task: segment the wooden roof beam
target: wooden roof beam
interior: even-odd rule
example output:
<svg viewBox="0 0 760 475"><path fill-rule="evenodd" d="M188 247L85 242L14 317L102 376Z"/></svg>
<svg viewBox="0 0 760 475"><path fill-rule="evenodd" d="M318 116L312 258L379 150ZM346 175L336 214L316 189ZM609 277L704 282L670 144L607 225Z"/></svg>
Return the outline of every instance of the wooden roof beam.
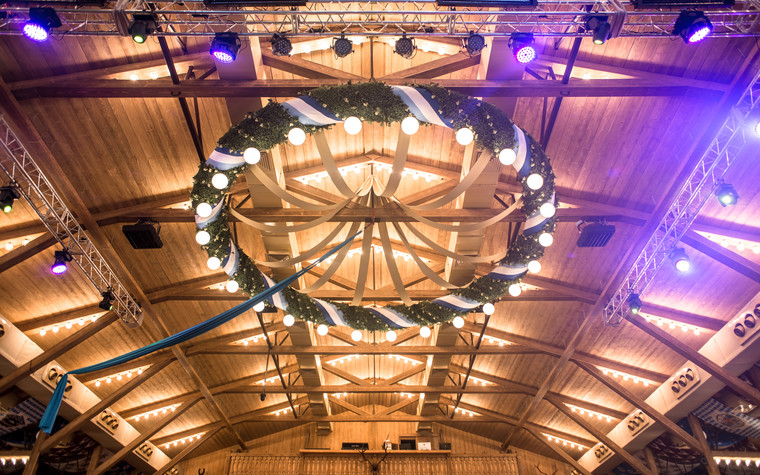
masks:
<svg viewBox="0 0 760 475"><path fill-rule="evenodd" d="M556 454L563 460L570 465L577 471L583 475L592 475L589 471L584 468L580 463L556 445L548 442L540 432L530 427L526 427L525 430L529 433L542 444ZM595 445L594 443L589 446Z"/></svg>
<svg viewBox="0 0 760 475"><path fill-rule="evenodd" d="M334 68L330 67L294 56L275 56L272 52L271 47L261 47L261 57L263 65L309 79L329 79L359 81L365 81L368 79Z"/></svg>
<svg viewBox="0 0 760 475"><path fill-rule="evenodd" d="M39 97L139 98L202 97L295 97L309 90L324 86L333 86L344 84L343 80L327 79L272 80L237 81L223 80L184 81L177 85L165 80L115 80L81 79L56 81L54 85L38 85L18 87L12 92L17 100ZM581 80L571 79L567 85L557 81L507 80L437 79L439 86L474 97L635 97L689 96L696 95L702 98L717 99L723 94L719 91L710 91L669 80L633 79L601 79ZM426 84L429 80L400 79L388 82L392 85L403 85L417 81Z"/></svg>
<svg viewBox="0 0 760 475"><path fill-rule="evenodd" d="M464 52L455 54L427 62L417 66L411 67L389 74L378 79L378 81L384 81L406 79L431 79L480 64L481 55L470 55Z"/></svg>
<svg viewBox="0 0 760 475"><path fill-rule="evenodd" d="M756 283L760 283L760 266L752 261L689 229L681 239L682 242L711 258L752 280Z"/></svg>
<svg viewBox="0 0 760 475"><path fill-rule="evenodd" d="M690 230L700 233L706 233L744 241L754 243L760 243L760 228L750 226L740 225L733 223L721 222L709 219L702 218L697 220L691 225Z"/></svg>
<svg viewBox="0 0 760 475"><path fill-rule="evenodd" d="M0 257L0 273L1 273L48 249L57 243L56 238L48 234L44 234L25 245L20 246L1 256Z"/></svg>
<svg viewBox="0 0 760 475"><path fill-rule="evenodd" d="M191 443L182 451L163 466L156 471L153 475L163 475L174 466L180 462L217 433L222 427L220 427L210 430L204 434L201 438Z"/></svg>

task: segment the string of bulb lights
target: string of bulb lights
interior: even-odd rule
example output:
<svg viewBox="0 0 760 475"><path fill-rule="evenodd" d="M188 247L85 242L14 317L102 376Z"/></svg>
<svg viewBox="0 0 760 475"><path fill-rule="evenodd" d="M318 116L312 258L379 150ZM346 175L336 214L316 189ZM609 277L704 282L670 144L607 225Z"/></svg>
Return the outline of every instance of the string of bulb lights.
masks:
<svg viewBox="0 0 760 475"><path fill-rule="evenodd" d="M585 415L591 418L595 417L599 420L605 420L608 422L612 422L612 417L601 413L583 408L569 404L565 403L565 405L569 407L572 412L577 412L581 415Z"/></svg>
<svg viewBox="0 0 760 475"><path fill-rule="evenodd" d="M543 434L549 442L552 442L566 446L568 446L573 449L578 449L583 450L587 449L587 447L569 440L554 436L547 434Z"/></svg>
<svg viewBox="0 0 760 475"><path fill-rule="evenodd" d="M163 444L166 449L168 449L173 446L175 447L181 444L183 445L194 440L199 440L205 432L200 432L202 433L195 434L188 437L183 438L174 440Z"/></svg>
<svg viewBox="0 0 760 475"><path fill-rule="evenodd" d="M146 369L150 367L150 365L144 366L121 372L112 374L108 376L101 378L96 379L94 383L95 387L100 387L104 383L109 384L114 381L118 382L122 381L125 377L128 379L132 377L134 374L141 375L144 371Z"/></svg>
<svg viewBox="0 0 760 475"><path fill-rule="evenodd" d="M651 381L641 377L635 376L622 372L602 367L599 367L604 375L611 375L614 379L620 378L624 381L631 381L638 384L642 384L645 388L655 383Z"/></svg>

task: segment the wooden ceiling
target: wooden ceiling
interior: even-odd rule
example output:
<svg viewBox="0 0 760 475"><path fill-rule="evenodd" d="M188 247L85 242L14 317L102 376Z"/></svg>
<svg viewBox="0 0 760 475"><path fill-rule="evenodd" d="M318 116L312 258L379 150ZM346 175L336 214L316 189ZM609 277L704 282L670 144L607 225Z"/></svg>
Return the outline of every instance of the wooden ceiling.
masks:
<svg viewBox="0 0 760 475"><path fill-rule="evenodd" d="M547 149L557 176L558 197L565 209L606 217L618 227L613 240L605 248L577 248L575 219L569 218L558 224L553 247L548 248L540 275L525 280L532 286L521 298L500 301L486 329L483 349L491 351L474 359L468 387L458 406L478 415L456 414L447 424L503 442L555 365L581 321L628 267L646 238L644 228L672 190L718 110L721 98L757 51L755 39L712 39L694 46L666 40L624 38L598 46L583 40L572 77L586 80L651 79L700 85L685 92L630 97L608 94L564 98ZM66 177L50 176L54 185L67 179L99 225L99 233L150 300L161 323L148 314L142 326L133 330L116 322L55 359L67 369L90 365L156 341L166 332L175 333L217 314L245 298L217 288L226 278L205 268L206 255L195 244L191 212L183 208L199 161L178 101L168 97L99 97L43 97L81 94L34 92L34 80L53 90L60 81L106 84L105 80L138 78L139 84L170 84L157 40L138 46L128 38L69 37L37 45L15 36L0 39L0 71L6 103L16 91L21 111L28 117ZM266 362L266 343L262 337L243 346L242 339L262 334L252 311L180 349L235 429L218 431L194 453L207 453L313 420L306 395L294 389L292 397L302 416L272 414L289 406L278 379L267 382L269 398L259 401L261 380L278 376ZM101 297L76 267L61 277L49 274L53 245L49 240L26 259L8 266L0 249L0 298L3 316L45 350L74 333L64 322L91 314ZM700 252L700 246L686 245L694 270L685 276L663 267L645 298L652 313L676 320L702 316L700 334L669 330L692 348L698 348L758 290L758 280ZM363 411L376 413L409 399L395 376L403 375L403 385L424 386L426 355L409 354L404 359L386 355L323 356L324 384L333 388L328 403L335 417ZM605 328L599 315L594 315L576 344L575 358L659 384L685 360L630 324ZM325 67L362 78L381 78L454 55L455 48L444 41L445 53L420 51L411 61L394 54L389 44L364 42L346 59L336 59L329 48L265 63L256 74L269 80L320 79ZM711 201L703 211L694 230L712 232L715 240L738 236L747 249L728 248L758 268L760 259L751 249L760 242L757 146L730 170L726 180L734 185L741 197L737 206L726 209ZM411 139L409 163L439 176L430 181L405 177L398 196L412 195L459 177L464 148L456 143L451 130L427 126ZM548 385L550 396L596 409L612 418L592 422L604 434L634 407L574 364L566 364ZM126 418L200 396L198 384L175 362L111 405ZM399 126L365 125L361 134L351 138L338 127L326 134L337 160L369 155L393 157ZM172 457L182 449L161 444L209 430L221 421L217 410L205 399L150 438ZM205 156L231 124L227 104L222 96L188 99L194 115L197 111ZM589 447L597 440L544 399L527 419L530 427ZM11 213L0 216L0 245L47 235L27 204L19 202ZM162 215L162 250L133 250L121 232L121 223ZM555 97L519 97L514 108L513 121L540 140L543 121ZM571 51L572 40L540 39L538 63L530 67L540 75L563 72ZM173 40L168 40L181 77L192 65L196 78L213 66L205 40L190 39L186 56ZM286 178L321 165L315 144L310 138L302 147L282 146L280 152ZM347 354L370 352L385 336L366 334L356 349L343 328L315 338L317 347L342 347ZM356 280L359 255L350 258L320 293L324 297L342 295ZM506 222L488 228L480 253L486 255L505 251ZM254 257L264 257L268 251L258 232L237 225L240 244ZM82 376L81 380L101 398L124 383L103 381L117 370ZM556 458L556 453L524 430L511 439L513 445ZM294 242L301 251L313 247L332 227L327 224L296 235ZM484 315L472 314L456 343L458 349L480 335ZM470 364L470 355L452 355L449 386L459 382ZM437 76L438 81L478 79L479 63ZM386 266L378 259L372 270L372 289L387 289L391 282ZM278 314L264 314L267 332L280 343L287 333ZM282 354L278 363L287 381L297 376L300 362L293 354ZM430 341L414 335L393 349L398 356ZM409 287L419 295L439 295L440 288L425 279ZM631 380L619 383L643 399L654 387ZM503 166L499 195L514 189L515 173ZM419 270L401 257L397 260L404 279L414 280ZM421 225L428 236L448 247L450 235ZM333 185L325 179L307 182L311 188L335 194ZM399 419L417 414L417 402L393 412ZM365 167L347 177L351 184L359 184L370 170ZM128 419L140 432L149 429L152 419ZM166 351L145 360L150 365L177 355ZM447 259L430 252L431 267L442 267ZM439 402L452 407L457 395L445 394ZM368 381L388 391L360 390ZM494 46L490 60L505 51ZM311 284L317 277L309 274L301 284ZM540 82L526 73L524 82ZM583 452L567 449L575 459ZM223 386L238 381L234 391ZM202 81L218 80L217 72Z"/></svg>

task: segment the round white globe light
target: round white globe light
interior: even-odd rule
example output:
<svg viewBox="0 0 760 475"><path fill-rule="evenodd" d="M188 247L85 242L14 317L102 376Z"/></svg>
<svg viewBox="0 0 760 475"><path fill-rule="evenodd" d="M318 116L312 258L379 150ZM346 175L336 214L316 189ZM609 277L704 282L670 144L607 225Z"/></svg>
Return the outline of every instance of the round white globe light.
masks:
<svg viewBox="0 0 760 475"><path fill-rule="evenodd" d="M532 190L536 190L540 189L543 185L544 181L542 176L538 174L534 173L529 175L526 182L528 187Z"/></svg>
<svg viewBox="0 0 760 475"><path fill-rule="evenodd" d="M354 116L346 118L343 124L345 130L347 134L352 135L356 135L360 133L362 128L362 123L360 119Z"/></svg>
<svg viewBox="0 0 760 475"><path fill-rule="evenodd" d="M452 321L453 326L456 328L462 328L464 325L464 319L460 316L456 316Z"/></svg>
<svg viewBox="0 0 760 475"><path fill-rule="evenodd" d="M317 333L322 336L328 335L327 334L329 330L326 324L320 324L317 328Z"/></svg>
<svg viewBox="0 0 760 475"><path fill-rule="evenodd" d="M217 173L213 175L211 182L214 188L221 190L227 187L229 183L228 177L222 173Z"/></svg>
<svg viewBox="0 0 760 475"><path fill-rule="evenodd" d="M483 313L486 315L491 315L495 312L495 307L492 303L488 302L483 305Z"/></svg>
<svg viewBox="0 0 760 475"><path fill-rule="evenodd" d="M501 150L499 154L499 158L500 162L504 165L512 165L516 160L516 153L514 149L508 148L504 148L506 149Z"/></svg>
<svg viewBox="0 0 760 475"><path fill-rule="evenodd" d="M419 121L414 117L408 117L403 119L401 123L401 128L404 133L408 135L414 135L419 129Z"/></svg>
<svg viewBox="0 0 760 475"><path fill-rule="evenodd" d="M394 342L397 338L396 332L392 330L390 330L386 332L386 340L390 342Z"/></svg>
<svg viewBox="0 0 760 475"><path fill-rule="evenodd" d="M286 314L283 318L283 324L287 327L288 327L292 326L295 322L295 318L290 314Z"/></svg>
<svg viewBox="0 0 760 475"><path fill-rule="evenodd" d="M517 284L511 284L508 289L509 294L514 297L520 296L521 292L521 287Z"/></svg>
<svg viewBox="0 0 760 475"><path fill-rule="evenodd" d="M253 306L253 310L256 312L261 312L266 308L266 304L264 302L260 302Z"/></svg>
<svg viewBox="0 0 760 475"><path fill-rule="evenodd" d="M546 218L550 218L554 216L556 212L556 207L551 203L543 203L540 208L539 211L542 216Z"/></svg>
<svg viewBox="0 0 760 475"><path fill-rule="evenodd" d="M359 330L354 330L351 334L351 336L352 340L357 342L361 340L362 338L362 332Z"/></svg>
<svg viewBox="0 0 760 475"><path fill-rule="evenodd" d="M424 327L420 327L420 331L419 332L421 337L423 338L427 338L431 336L431 332L432 333L430 328L426 326L422 326Z"/></svg>
<svg viewBox="0 0 760 475"><path fill-rule="evenodd" d="M207 261L207 267L211 270L216 270L220 268L221 264L221 260L215 256L211 256Z"/></svg>
<svg viewBox="0 0 760 475"><path fill-rule="evenodd" d="M547 233L542 233L539 237L539 242L542 246L547 247L551 246L553 243L553 238L551 234Z"/></svg>
<svg viewBox="0 0 760 475"><path fill-rule="evenodd" d="M533 260L528 263L528 271L531 273L536 274L540 272L542 267L539 261L535 260Z"/></svg>
<svg viewBox="0 0 760 475"><path fill-rule="evenodd" d="M246 163L253 165L259 162L261 157L261 153L258 149L253 147L248 147L244 152L244 159Z"/></svg>
<svg viewBox="0 0 760 475"><path fill-rule="evenodd" d="M231 280L227 282L225 286L227 291L231 293L236 293L239 289L239 285L235 280Z"/></svg>
<svg viewBox="0 0 760 475"><path fill-rule="evenodd" d="M213 210L213 208L210 204L203 202L205 203L200 203L196 208L196 214L202 218L205 218L210 216Z"/></svg>
<svg viewBox="0 0 760 475"><path fill-rule="evenodd" d="M687 259L680 259L676 262L675 266L677 270L684 273L689 271L690 269L690 261Z"/></svg>
<svg viewBox="0 0 760 475"><path fill-rule="evenodd" d="M474 138L474 135L471 129L464 127L457 130L456 135L456 139L459 144L465 146L471 144Z"/></svg>
<svg viewBox="0 0 760 475"><path fill-rule="evenodd" d="M290 143L296 146L302 145L306 139L306 135L304 131L298 127L294 127L289 131L288 135L288 139Z"/></svg>
<svg viewBox="0 0 760 475"><path fill-rule="evenodd" d="M199 245L205 245L209 243L211 238L210 234L206 231L202 230L197 232L195 237L196 241Z"/></svg>

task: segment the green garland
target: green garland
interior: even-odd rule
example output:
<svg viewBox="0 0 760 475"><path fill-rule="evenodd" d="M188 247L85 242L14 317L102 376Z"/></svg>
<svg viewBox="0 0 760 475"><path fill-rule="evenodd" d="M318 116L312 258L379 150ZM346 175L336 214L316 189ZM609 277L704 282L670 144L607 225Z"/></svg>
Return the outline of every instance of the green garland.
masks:
<svg viewBox="0 0 760 475"><path fill-rule="evenodd" d="M497 155L503 148L515 148L514 125L507 116L493 105L432 84L414 86L426 89L439 104L439 113L453 124L455 129L468 126L473 132L477 144ZM386 125L398 122L411 115L408 108L389 86L375 82L317 88L306 93L342 120L352 115L366 122L374 122ZM218 141L218 146L239 153L250 147L263 151L284 143L291 128L299 127L309 134L332 126L304 126L281 105L271 100L266 106L254 113L250 113L239 123L228 130ZM543 203L549 202L554 194L554 176L548 157L531 137L531 173L539 173L544 179L544 187L535 191L529 189L522 177L523 198L522 211L526 216L535 213ZM193 208L203 202L213 205L224 199L227 189L218 190L211 185L212 175L223 172L232 184L247 165L223 171L202 163L195 177L191 198ZM429 325L448 321L467 312L457 312L440 306L430 301L424 301L411 305L394 305L387 308L403 313L410 322L420 325ZM453 294L483 303L497 299L506 294L510 285L521 281L522 276L508 281L495 280L485 276L474 280L468 287L452 290ZM512 265L522 265L542 257L545 248L538 242L539 233L528 236L520 234L500 262ZM319 325L327 322L311 298L290 287L283 291L290 315ZM208 255L223 259L227 253L231 235L225 206L217 218L204 229L212 236L210 242L203 247ZM254 296L267 288L260 271L241 248L238 270L233 277L243 292ZM372 331L385 330L390 327L365 308L331 301L342 312L344 321L352 328ZM544 225L543 232L553 233L557 218L553 218Z"/></svg>

